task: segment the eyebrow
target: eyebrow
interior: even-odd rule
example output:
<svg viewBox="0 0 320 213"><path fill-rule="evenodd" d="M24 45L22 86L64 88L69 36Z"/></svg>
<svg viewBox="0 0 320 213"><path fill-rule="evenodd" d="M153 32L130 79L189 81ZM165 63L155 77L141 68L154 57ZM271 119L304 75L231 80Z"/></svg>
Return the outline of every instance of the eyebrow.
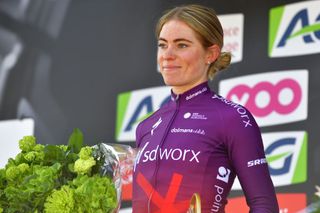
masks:
<svg viewBox="0 0 320 213"><path fill-rule="evenodd" d="M182 38L178 38L173 40L175 43L178 42L185 41L183 42L193 43L193 42L187 39ZM165 39L160 37L158 40L159 41L169 42Z"/></svg>

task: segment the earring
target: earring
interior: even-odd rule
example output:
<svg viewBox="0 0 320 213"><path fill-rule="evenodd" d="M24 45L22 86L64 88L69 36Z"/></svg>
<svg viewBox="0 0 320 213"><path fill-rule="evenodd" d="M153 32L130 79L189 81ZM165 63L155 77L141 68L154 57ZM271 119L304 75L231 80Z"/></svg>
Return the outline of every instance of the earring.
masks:
<svg viewBox="0 0 320 213"><path fill-rule="evenodd" d="M209 65L212 63L209 61L206 63Z"/></svg>

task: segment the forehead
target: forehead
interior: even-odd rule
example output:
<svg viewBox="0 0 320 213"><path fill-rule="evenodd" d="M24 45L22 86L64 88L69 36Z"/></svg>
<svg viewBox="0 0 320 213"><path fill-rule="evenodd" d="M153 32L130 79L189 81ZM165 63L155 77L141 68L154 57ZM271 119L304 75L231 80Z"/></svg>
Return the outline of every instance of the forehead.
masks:
<svg viewBox="0 0 320 213"><path fill-rule="evenodd" d="M184 22L179 20L170 20L164 24L160 32L159 37L167 40L173 40L177 38L183 38L193 40L198 40L196 34L196 32Z"/></svg>

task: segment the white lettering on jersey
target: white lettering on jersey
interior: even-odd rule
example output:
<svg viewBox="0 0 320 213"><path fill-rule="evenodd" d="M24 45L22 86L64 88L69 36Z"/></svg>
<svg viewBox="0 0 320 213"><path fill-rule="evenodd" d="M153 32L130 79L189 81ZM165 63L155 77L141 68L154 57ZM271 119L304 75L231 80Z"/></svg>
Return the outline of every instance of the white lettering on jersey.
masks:
<svg viewBox="0 0 320 213"><path fill-rule="evenodd" d="M258 159L252 160L247 162L247 167L250 167L263 164L267 163L266 158L260 158L262 159Z"/></svg>

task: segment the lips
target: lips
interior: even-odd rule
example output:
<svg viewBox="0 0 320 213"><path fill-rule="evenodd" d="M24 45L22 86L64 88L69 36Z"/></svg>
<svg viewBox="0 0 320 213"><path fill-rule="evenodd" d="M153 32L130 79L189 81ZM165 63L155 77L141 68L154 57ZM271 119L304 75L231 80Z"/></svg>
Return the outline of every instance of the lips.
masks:
<svg viewBox="0 0 320 213"><path fill-rule="evenodd" d="M169 71L179 69L181 68L181 66L171 65L165 65L167 66L163 66L162 69L165 71Z"/></svg>

